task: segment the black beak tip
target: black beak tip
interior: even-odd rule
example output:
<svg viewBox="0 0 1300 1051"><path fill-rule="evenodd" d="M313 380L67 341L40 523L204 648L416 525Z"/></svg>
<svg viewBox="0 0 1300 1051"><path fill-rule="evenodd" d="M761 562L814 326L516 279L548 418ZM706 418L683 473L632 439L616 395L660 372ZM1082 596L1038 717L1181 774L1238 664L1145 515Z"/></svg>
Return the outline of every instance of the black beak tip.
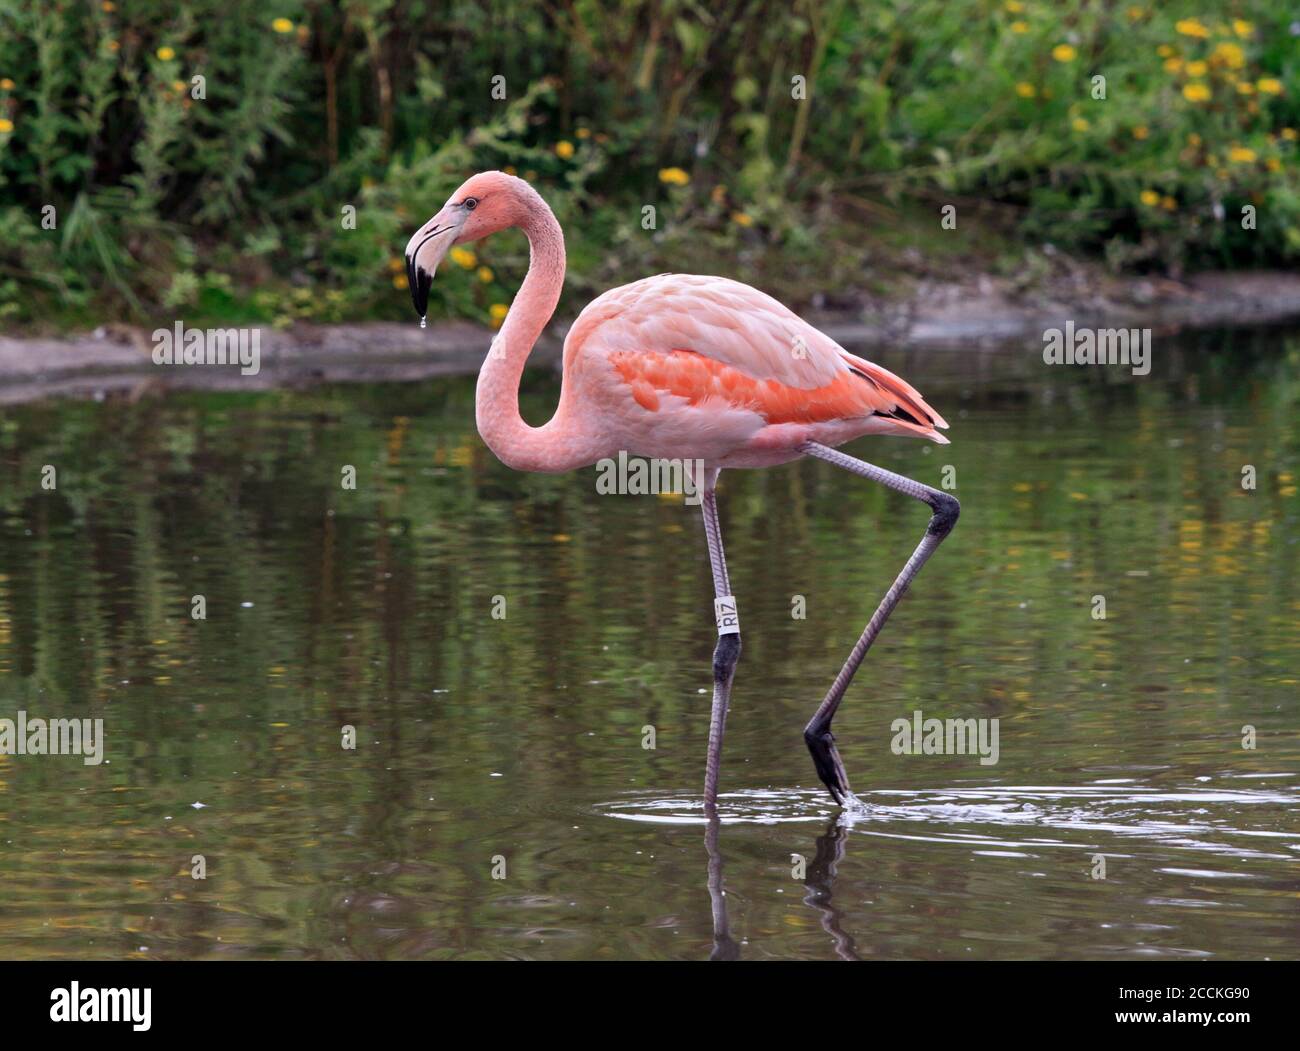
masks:
<svg viewBox="0 0 1300 1051"><path fill-rule="evenodd" d="M407 257L406 264L408 284L416 314L422 319L426 316L429 294L432 283L432 275L416 264L413 257Z"/></svg>

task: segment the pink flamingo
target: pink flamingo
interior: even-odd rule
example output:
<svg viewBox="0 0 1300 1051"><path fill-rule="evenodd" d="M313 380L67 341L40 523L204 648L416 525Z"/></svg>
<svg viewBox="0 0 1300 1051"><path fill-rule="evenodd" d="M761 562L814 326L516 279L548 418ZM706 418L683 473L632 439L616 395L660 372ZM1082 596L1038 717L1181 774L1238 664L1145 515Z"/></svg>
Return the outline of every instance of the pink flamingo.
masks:
<svg viewBox="0 0 1300 1051"><path fill-rule="evenodd" d="M714 686L705 779L705 813L714 816L726 713L741 645L735 601L731 594L717 512L716 481L722 468L765 467L812 455L916 499L933 509L927 531L885 595L803 733L819 776L841 807L855 803L830 723L860 663L908 586L958 520L959 504L951 495L840 452L833 447L867 434L913 435L945 444L945 422L908 383L881 367L851 354L774 299L750 286L721 277L661 274L604 292L584 309L566 335L559 405L551 421L534 429L518 413L518 387L525 362L558 302L566 270L563 230L548 205L526 181L493 170L470 177L408 242L405 255L413 302L423 325L433 274L449 248L516 226L530 242L530 269L480 370L476 395L476 421L480 435L500 461L517 470L556 473L588 466L620 453L696 463L705 533L711 563L719 637L713 659Z"/></svg>

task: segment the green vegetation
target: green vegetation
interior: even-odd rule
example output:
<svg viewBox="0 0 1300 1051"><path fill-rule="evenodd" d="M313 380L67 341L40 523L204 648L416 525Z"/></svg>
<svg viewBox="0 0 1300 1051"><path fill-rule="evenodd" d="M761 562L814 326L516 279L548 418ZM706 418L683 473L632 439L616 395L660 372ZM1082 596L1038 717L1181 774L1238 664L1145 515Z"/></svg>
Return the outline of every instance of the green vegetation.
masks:
<svg viewBox="0 0 1300 1051"><path fill-rule="evenodd" d="M182 6L151 0L32 3L0 1L0 322L63 325L174 314L274 322L407 316L400 251L409 233L472 171L504 167L536 182L569 230L575 302L617 281L665 269L720 269L779 280L792 298L871 284L870 266L900 229L929 256L942 248L938 209L956 203L968 230L980 208L996 205L1002 245L1034 240L1096 254L1119 270L1288 264L1300 256L1300 183L1297 179L1297 41L1288 11L1260 0L1215 5L994 0L736 0L706 5L695 0L502 2L195 0ZM456 255L467 278L435 282L433 311L486 319L511 296L527 260L517 236ZM642 228L644 205L657 208L655 231ZM1256 229L1242 229L1245 205L1256 209ZM56 229L41 225L47 205L57 209ZM345 229L344 207L356 207L356 229Z"/></svg>

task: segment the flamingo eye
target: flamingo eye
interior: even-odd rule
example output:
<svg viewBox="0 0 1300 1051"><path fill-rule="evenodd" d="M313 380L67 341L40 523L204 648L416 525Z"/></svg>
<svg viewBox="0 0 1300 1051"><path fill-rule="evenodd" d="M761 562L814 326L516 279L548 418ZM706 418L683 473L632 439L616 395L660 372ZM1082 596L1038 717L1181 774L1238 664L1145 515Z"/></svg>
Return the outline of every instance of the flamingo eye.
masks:
<svg viewBox="0 0 1300 1051"><path fill-rule="evenodd" d="M473 210L479 202L476 198L470 197L461 202L467 210Z"/></svg>

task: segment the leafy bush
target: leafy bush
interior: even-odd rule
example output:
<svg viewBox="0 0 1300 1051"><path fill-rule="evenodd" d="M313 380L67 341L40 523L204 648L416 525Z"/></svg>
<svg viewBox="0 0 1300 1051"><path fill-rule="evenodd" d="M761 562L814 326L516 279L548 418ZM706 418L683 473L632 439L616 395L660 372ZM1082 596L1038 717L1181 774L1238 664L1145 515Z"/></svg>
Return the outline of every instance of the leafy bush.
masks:
<svg viewBox="0 0 1300 1051"><path fill-rule="evenodd" d="M1284 264L1300 256L1295 84L1299 26L1265 0L1239 0L1224 14L1189 6L1036 0L740 0L706 6L691 0L570 0L550 6L488 0L349 0L336 4L243 0L85 2L1 0L0 38L0 318L20 322L59 317L69 324L166 310L274 321L405 315L400 249L409 234L468 173L493 166L536 181L563 221L582 230L570 240L577 292L640 275L652 261L691 270L699 257L766 252L853 282L861 262L818 249L853 208L903 202L997 201L1015 208L1023 234L1101 253L1117 268ZM477 279L435 283L436 310L492 318L527 266L523 243L502 238L456 257ZM645 204L660 210L653 236L641 224ZM1243 228L1243 207L1254 207L1257 229Z"/></svg>

